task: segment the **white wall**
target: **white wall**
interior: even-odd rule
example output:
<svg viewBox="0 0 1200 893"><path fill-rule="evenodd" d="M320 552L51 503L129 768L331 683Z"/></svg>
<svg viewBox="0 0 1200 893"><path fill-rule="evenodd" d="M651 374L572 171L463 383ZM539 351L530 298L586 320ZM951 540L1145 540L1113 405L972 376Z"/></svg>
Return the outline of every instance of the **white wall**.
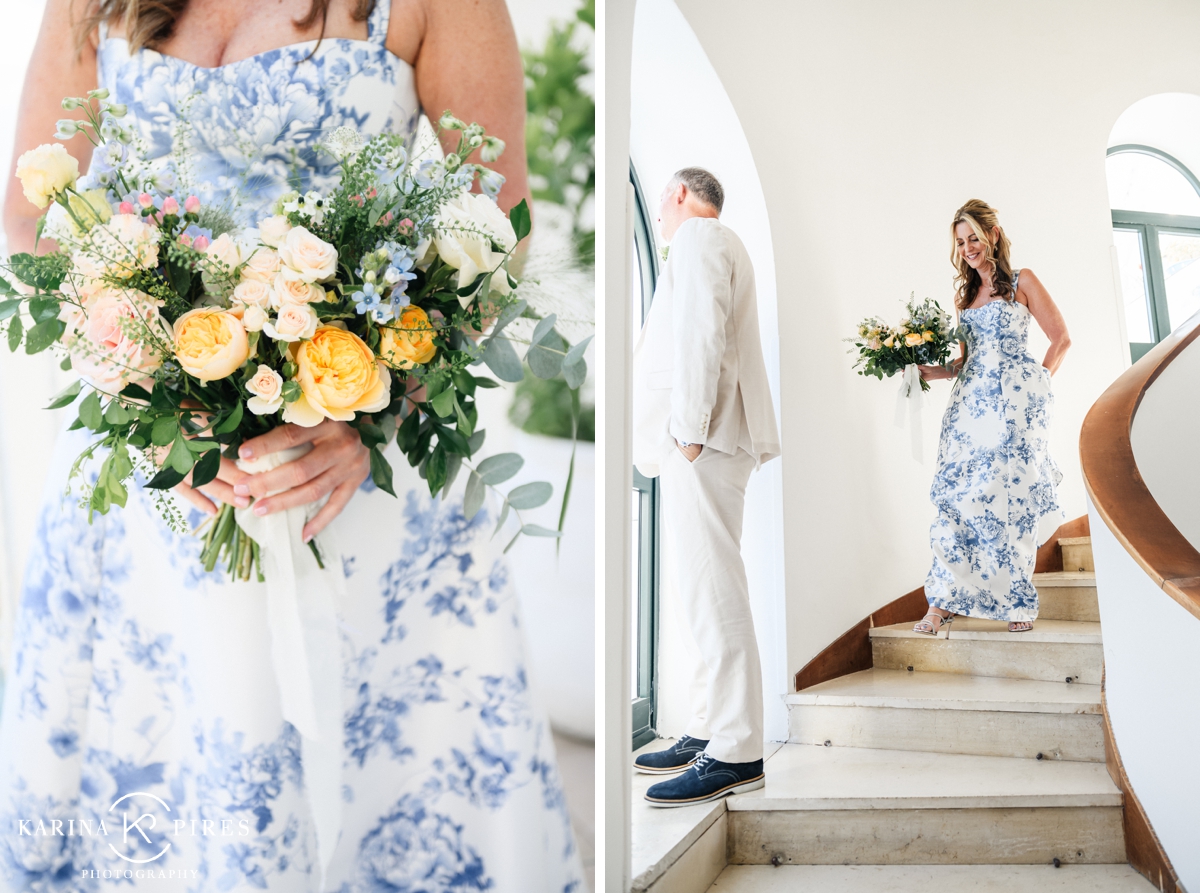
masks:
<svg viewBox="0 0 1200 893"><path fill-rule="evenodd" d="M925 460L913 461L905 434L892 427L895 383L853 376L842 338L867 314L897 315L910 291L952 302L948 226L953 211L969 197L983 198L998 208L1019 266L1034 268L1066 315L1074 345L1055 381L1057 403L1051 448L1065 475L1060 495L1069 518L1086 510L1077 457L1079 424L1093 401L1126 365L1113 267L1104 158L1111 129L1123 111L1138 99L1162 92L1198 92L1194 34L1200 33L1200 5L1179 0L1047 4L1038 0L1017 0L978 10L945 0L892 4L854 0L837 3L742 2L731 15L729 4L712 0L679 0L736 109L763 179L777 263L781 374L788 671L794 671L868 612L920 584L928 569L929 486L946 383L936 383L924 423ZM1038 335L1031 348L1038 354L1047 342Z"/></svg>
<svg viewBox="0 0 1200 893"><path fill-rule="evenodd" d="M754 264L765 363L779 414L779 341L777 333L775 258L763 187L737 113L701 45L673 0L639 0L636 9L633 51L630 153L652 215L657 213L659 194L676 170L689 165L709 168L722 182L727 196L721 220L740 235ZM752 476L747 493L742 552L747 566L756 631L763 666L765 727L768 740L786 740L787 722L783 696L789 689L784 618L782 464L774 460ZM664 580L660 625L658 732L677 737L688 721L688 672L681 638L682 621L670 580ZM663 577L669 577L669 561L663 560Z"/></svg>

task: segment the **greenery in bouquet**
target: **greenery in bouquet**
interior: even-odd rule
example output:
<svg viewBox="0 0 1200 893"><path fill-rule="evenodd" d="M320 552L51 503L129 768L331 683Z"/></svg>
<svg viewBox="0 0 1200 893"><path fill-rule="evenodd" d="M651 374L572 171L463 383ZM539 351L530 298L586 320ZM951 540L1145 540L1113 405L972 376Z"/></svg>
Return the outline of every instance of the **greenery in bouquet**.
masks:
<svg viewBox="0 0 1200 893"><path fill-rule="evenodd" d="M0 317L10 349L36 353L54 347L81 377L50 405L57 408L80 400L73 428L87 428L96 435L74 466L90 514L126 504L130 479L140 470L170 525L181 530L186 521L163 492L184 481L199 487L215 479L222 455L236 460L240 444L285 422L310 427L332 418L353 425L370 453L371 476L378 487L393 495L392 469L382 450L393 441L435 494L446 493L462 471L467 473L464 512L473 518L492 488L502 501L497 533L514 513L522 535L559 536L557 531L521 522L520 513L550 500L552 485L535 481L502 493L497 487L518 472L524 460L512 452L477 460L486 433L478 427L478 391L523 380L525 364L539 378L559 377L576 390L584 380L587 339L572 346L557 332L553 315L538 320L529 339L511 338L505 330L516 318L532 315L507 264L531 225L524 201L506 217L494 202L504 177L467 159L496 160L504 143L446 112L437 129L459 133L457 150L438 159L412 160L400 138L389 133L366 140L346 126L326 135L322 147L340 164L341 178L328 192L286 193L252 229L237 230L230 214L203 206L195 196L177 198L178 176L169 164L150 164L136 134L119 123L126 111L101 90L62 103L85 118L59 121L59 139L84 131L96 147L87 177L61 145L44 145L23 155L16 168L27 198L47 211L37 231L58 243L48 254L14 254L3 268L25 288L0 280ZM260 572L259 546L240 528L232 506L223 506L206 530L201 559L207 571L220 561L239 580ZM92 458L104 456L93 476L81 474Z"/></svg>
<svg viewBox="0 0 1200 893"><path fill-rule="evenodd" d="M903 371L909 364L946 366L955 343L960 340L960 334L951 317L936 302L927 298L918 305L913 297L906 303L906 317L893 327L877 317L867 318L859 324L856 336L844 339L854 345L849 351L859 353L854 365L861 375L867 375L882 379ZM923 392L929 390L929 384L922 377L920 381Z"/></svg>

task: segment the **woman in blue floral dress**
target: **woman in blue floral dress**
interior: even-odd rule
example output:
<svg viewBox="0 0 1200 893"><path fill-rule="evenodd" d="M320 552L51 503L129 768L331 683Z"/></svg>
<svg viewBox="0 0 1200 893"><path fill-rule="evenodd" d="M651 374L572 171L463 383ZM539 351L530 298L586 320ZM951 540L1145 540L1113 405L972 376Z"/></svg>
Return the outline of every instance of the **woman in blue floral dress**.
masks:
<svg viewBox="0 0 1200 893"><path fill-rule="evenodd" d="M363 446L342 422L307 429L283 428L248 444L261 455L278 449L290 434L314 441L308 456L253 479L229 463L203 493L182 487L193 526L214 510L213 500L244 505L252 494L271 511L330 497L305 530L339 544L348 597L340 607L342 727L329 730L342 749L341 803L334 820L311 809L298 733L281 715L263 586L202 573L196 537L172 533L143 489L132 489L128 505L92 522L64 490L70 459L82 450L84 431L62 435L22 594L0 725L0 890L87 891L121 888L191 891L230 890L569 893L583 884L548 731L527 687L515 594L485 511L468 521L459 494L439 501L392 448L399 500L371 487ZM506 209L525 196L522 64L502 0L292 0L248 4L240 0L96 0L89 20L74 0L50 0L23 96L16 155L52 134L61 97L105 86L160 163L160 174L245 223L291 186L320 190L330 182L332 159L316 150L322 135L343 124L370 135L389 129L412 137L421 107L453 112L507 139L509 149L496 166L509 180L500 200ZM10 188L5 221L12 251L33 249L33 211Z"/></svg>
<svg viewBox="0 0 1200 893"><path fill-rule="evenodd" d="M1062 476L1049 453L1049 424L1053 399L1050 380L1070 345L1066 324L1056 304L1030 269L1012 269L1009 241L1000 226L994 208L973 199L956 212L952 225L952 260L958 272L956 303L965 337L963 354L950 371L936 367L920 367L924 379L957 377L943 421L931 499L939 512L931 528L932 566L924 585L930 611L913 631L934 636L957 615L1008 621L1009 632L1029 631L1038 612L1038 597L1032 581L1038 547L1049 538L1064 520L1055 490ZM1052 343L1040 364L1027 351L1030 320L1035 320Z"/></svg>

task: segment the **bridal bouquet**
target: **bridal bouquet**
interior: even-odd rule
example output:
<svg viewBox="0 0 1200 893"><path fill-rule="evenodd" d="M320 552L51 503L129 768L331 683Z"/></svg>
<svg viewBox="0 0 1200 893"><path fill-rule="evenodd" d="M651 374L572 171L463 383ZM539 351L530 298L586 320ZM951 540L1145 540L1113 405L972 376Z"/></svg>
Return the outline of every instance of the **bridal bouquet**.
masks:
<svg viewBox="0 0 1200 893"><path fill-rule="evenodd" d="M959 339L959 332L952 319L936 302L928 298L918 305L912 296L906 306L907 316L894 328L876 317L867 318L859 324L856 337L844 339L854 345L850 352L858 351L858 357L854 364L861 375L871 375L881 379L901 372L905 375L907 387L912 388L910 378L915 377L923 391L929 391L929 384L917 374L916 365L946 365L954 345Z"/></svg>
<svg viewBox="0 0 1200 893"><path fill-rule="evenodd" d="M286 422L311 427L331 418L354 426L368 450L374 484L393 495L392 470L382 451L393 440L436 496L466 470L465 514L474 517L488 490L516 475L522 458L511 452L476 461L485 433L478 428L477 393L499 383L474 371L484 363L501 381L520 381L525 369L505 329L517 317L532 315L507 264L532 224L524 201L506 217L493 200L504 177L467 159L496 160L504 143L446 112L437 123L439 130L459 132L457 151L437 160L413 161L397 135L364 138L343 126L326 135L322 147L340 165L340 180L327 192L288 193L263 211L256 228L238 229L229 213L176 193L177 175L147 161L138 137L119 123L126 111L101 90L62 102L67 110L83 109L84 118L59 121L60 140L83 131L97 148L87 178L61 144L43 145L20 157L16 170L27 199L48 212L39 220L38 235L54 238L58 249L47 254L14 254L3 267L24 289L0 278L0 317L10 349L33 354L53 347L81 377L50 404L53 409L79 401L73 428L86 428L98 435L75 463L71 476L85 479L82 498L90 517L126 503L130 478L140 471L169 524L182 531L185 520L164 492L185 480L198 487L215 479L222 455L236 460L240 443ZM235 579L263 578L259 544L247 534L227 504L207 526L201 558L207 571L221 561ZM523 360L541 378L563 377L573 389L584 382L586 340L571 346L556 330L553 315L538 320ZM537 481L504 493L497 532L511 513L540 506L552 496L551 484ZM523 523L517 535L557 536L559 532ZM102 457L94 476L81 474L91 459Z"/></svg>

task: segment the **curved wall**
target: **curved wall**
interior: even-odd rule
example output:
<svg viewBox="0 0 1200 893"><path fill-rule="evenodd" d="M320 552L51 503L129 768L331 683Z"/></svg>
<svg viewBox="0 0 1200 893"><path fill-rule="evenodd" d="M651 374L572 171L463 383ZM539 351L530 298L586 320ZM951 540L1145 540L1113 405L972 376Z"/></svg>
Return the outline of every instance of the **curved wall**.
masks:
<svg viewBox="0 0 1200 893"><path fill-rule="evenodd" d="M1196 845L1200 816L1200 761L1196 757L1196 743L1200 738L1200 621L1154 583L1094 511L1090 508L1100 607L1104 631L1107 706L1116 743L1129 780L1183 885L1200 890L1200 849ZM1200 441L1200 341L1195 341L1171 362L1147 390L1132 423L1131 440L1138 471L1157 504L1194 548L1200 549L1200 467L1196 446Z"/></svg>
<svg viewBox="0 0 1200 893"><path fill-rule="evenodd" d="M1172 0L1047 4L1038 0L1012 0L986 13L991 62L979 63L980 19L949 0L888 4L858 0L836 3L742 2L736 8L709 0L679 0L682 8L737 111L762 180L775 248L780 341L788 670L793 672L858 620L923 580L928 568L929 487L946 383L936 383L923 416L924 462L913 460L905 433L893 427L896 382L855 377L841 339L867 314L897 316L910 291L946 302L952 297L947 220L966 198L981 197L999 208L1019 266L1033 268L1065 313L1075 344L1055 380L1056 406L1052 449L1066 477L1060 494L1068 518L1083 514L1085 500L1076 450L1085 411L1128 363L1115 276L1104 160L1110 132L1123 111L1140 98L1164 92L1200 93L1193 35L1200 31L1200 5ZM1031 345L1036 354L1047 343L1038 334Z"/></svg>
<svg viewBox="0 0 1200 893"><path fill-rule="evenodd" d="M632 77L630 155L652 214L657 214L659 194L676 170L689 165L712 169L726 188L726 201L721 217L744 241L754 265L764 356L779 417L779 352L775 254L763 186L739 116L710 60L674 0L638 0L635 11ZM785 638L782 464L776 459L751 476L747 492L742 551L747 565L756 630L763 666L767 740L787 739L786 711L782 696L790 689ZM687 720L689 678L678 670L691 664L683 658L684 646L677 632L682 622L675 608L668 571L669 561L663 561L664 593L660 606L659 699L658 731L669 736L680 734Z"/></svg>

